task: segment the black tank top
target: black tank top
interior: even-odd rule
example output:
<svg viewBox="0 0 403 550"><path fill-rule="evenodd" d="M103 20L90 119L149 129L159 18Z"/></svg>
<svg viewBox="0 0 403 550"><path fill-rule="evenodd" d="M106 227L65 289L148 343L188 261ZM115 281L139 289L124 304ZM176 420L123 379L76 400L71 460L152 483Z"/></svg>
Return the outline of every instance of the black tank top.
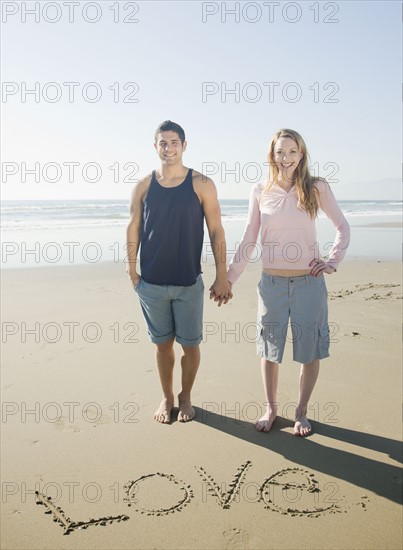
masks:
<svg viewBox="0 0 403 550"><path fill-rule="evenodd" d="M192 179L192 169L189 169L185 179L181 184L175 187L164 187L159 184L153 171L150 185L143 206L143 217L140 256L141 275L145 281L152 284L163 285L192 286L201 272L201 266L200 262L204 235L204 213L198 197L193 188Z"/></svg>

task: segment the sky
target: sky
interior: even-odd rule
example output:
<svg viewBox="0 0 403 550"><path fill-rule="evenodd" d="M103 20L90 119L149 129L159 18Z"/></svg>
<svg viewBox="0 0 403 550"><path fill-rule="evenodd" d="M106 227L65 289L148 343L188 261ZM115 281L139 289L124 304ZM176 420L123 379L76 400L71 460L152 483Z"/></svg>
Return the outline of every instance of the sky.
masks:
<svg viewBox="0 0 403 550"><path fill-rule="evenodd" d="M248 198L251 185L267 178L267 148L273 134L280 128L294 128L304 137L309 153L312 172L327 179L338 199L401 199L401 3L396 1L277 2L121 1L63 1L1 1L2 17L1 59L2 71L1 199L128 199L136 181L159 165L153 145L155 129L162 120L171 119L184 127L188 144L183 163L210 176L215 181L220 199Z"/></svg>

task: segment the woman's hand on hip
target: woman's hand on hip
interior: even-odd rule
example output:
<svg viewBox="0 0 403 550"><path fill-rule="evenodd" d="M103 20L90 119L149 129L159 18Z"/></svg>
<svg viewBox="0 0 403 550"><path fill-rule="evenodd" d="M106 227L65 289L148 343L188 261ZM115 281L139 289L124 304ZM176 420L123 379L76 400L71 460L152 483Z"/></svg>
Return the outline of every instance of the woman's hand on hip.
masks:
<svg viewBox="0 0 403 550"><path fill-rule="evenodd" d="M324 260L320 259L315 259L310 262L309 266L312 267L310 274L313 276L318 276L324 274L322 273L330 274L334 273L336 271L334 267L326 263Z"/></svg>

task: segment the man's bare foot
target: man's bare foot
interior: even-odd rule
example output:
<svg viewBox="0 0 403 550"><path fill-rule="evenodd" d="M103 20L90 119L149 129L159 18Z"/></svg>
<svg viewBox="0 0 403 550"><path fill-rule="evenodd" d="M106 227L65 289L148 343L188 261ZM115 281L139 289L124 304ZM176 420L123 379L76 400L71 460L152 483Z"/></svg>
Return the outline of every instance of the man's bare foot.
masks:
<svg viewBox="0 0 403 550"><path fill-rule="evenodd" d="M294 435L301 436L305 437L311 434L312 430L311 424L309 422L306 416L305 415L301 415L298 419L296 419L294 427Z"/></svg>
<svg viewBox="0 0 403 550"><path fill-rule="evenodd" d="M183 399L179 394L178 398L179 402L179 410L177 419L181 422L186 422L190 421L194 418L196 413L195 412L194 408L192 407L190 399Z"/></svg>
<svg viewBox="0 0 403 550"><path fill-rule="evenodd" d="M168 398L163 398L158 408L154 414L154 419L159 422L162 423L169 423L170 421L170 417L171 411L173 407L173 399L172 401L167 399Z"/></svg>
<svg viewBox="0 0 403 550"><path fill-rule="evenodd" d="M255 426L258 431L268 432L271 428L274 421L276 417L277 411L275 408L268 407L268 409L266 413L255 423Z"/></svg>

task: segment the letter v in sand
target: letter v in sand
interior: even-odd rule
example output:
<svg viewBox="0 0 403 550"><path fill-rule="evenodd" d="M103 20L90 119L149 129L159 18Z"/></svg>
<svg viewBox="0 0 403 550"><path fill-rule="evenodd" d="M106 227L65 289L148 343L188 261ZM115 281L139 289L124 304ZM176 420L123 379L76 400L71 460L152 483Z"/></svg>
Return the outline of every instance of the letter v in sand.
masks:
<svg viewBox="0 0 403 550"><path fill-rule="evenodd" d="M197 471L207 485L207 493L215 495L220 506L225 509L229 509L231 504L239 492L241 486L247 471L252 462L248 460L239 467L232 481L229 485L229 490L226 492L222 491L220 487L208 473L201 467L195 467Z"/></svg>

